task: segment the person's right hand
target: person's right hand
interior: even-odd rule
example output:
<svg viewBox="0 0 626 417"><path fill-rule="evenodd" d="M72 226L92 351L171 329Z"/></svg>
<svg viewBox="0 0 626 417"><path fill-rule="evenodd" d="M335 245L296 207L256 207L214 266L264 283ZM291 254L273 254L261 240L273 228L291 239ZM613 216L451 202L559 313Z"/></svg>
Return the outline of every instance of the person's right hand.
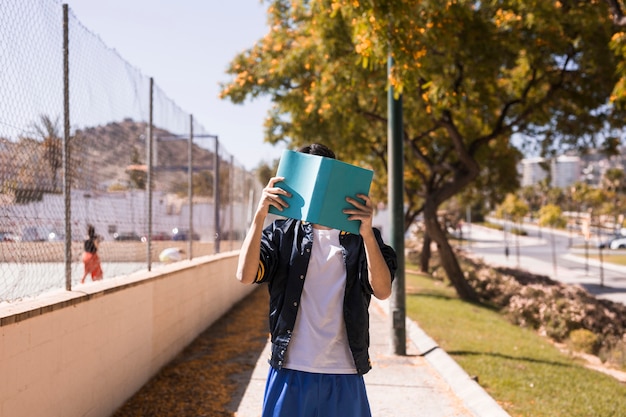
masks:
<svg viewBox="0 0 626 417"><path fill-rule="evenodd" d="M291 193L275 185L275 184L284 180L284 177L272 177L262 192L262 195L257 209L257 213L266 216L271 205L280 211L289 206L281 196L291 197Z"/></svg>

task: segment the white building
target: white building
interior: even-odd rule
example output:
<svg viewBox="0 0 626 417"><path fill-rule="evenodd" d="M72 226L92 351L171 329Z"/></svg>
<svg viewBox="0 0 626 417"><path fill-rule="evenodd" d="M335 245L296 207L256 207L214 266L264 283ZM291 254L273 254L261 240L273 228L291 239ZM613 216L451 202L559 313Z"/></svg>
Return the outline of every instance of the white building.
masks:
<svg viewBox="0 0 626 417"><path fill-rule="evenodd" d="M521 175L522 173L521 185L522 187L535 185L547 177L547 172L542 168L541 163L544 162L544 158L537 157L535 158L529 158L521 160Z"/></svg>
<svg viewBox="0 0 626 417"><path fill-rule="evenodd" d="M565 188L570 186L581 179L582 169L582 163L580 157L574 156L563 155L549 161L550 169L551 187ZM535 158L529 158L521 160L521 173L522 177L521 182L521 186L532 186L544 180L549 175L543 167L546 165L546 158L537 157Z"/></svg>
<svg viewBox="0 0 626 417"><path fill-rule="evenodd" d="M565 188L570 186L581 179L582 165L580 157L576 156L572 156L562 155L551 161L551 187Z"/></svg>

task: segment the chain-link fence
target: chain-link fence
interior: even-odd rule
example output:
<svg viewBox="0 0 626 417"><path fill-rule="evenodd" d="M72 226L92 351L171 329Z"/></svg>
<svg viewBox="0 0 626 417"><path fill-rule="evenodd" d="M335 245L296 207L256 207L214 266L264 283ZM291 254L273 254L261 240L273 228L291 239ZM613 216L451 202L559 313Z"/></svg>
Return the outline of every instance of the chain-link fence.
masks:
<svg viewBox="0 0 626 417"><path fill-rule="evenodd" d="M3 0L0 8L0 187L0 302L12 301L56 289L73 289L83 277L83 254L88 225L93 225L98 236L98 253L105 279L152 268L157 263L200 256L237 248L249 224L254 203L262 186L227 152L217 135L210 134L189 114L180 109L153 81L123 59L78 21L67 6L53 0L39 1Z"/></svg>

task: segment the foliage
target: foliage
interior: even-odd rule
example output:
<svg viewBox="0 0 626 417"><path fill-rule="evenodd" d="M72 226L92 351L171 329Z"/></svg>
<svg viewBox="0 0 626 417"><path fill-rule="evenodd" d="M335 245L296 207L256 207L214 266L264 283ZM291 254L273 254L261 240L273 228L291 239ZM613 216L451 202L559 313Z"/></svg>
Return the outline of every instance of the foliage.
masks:
<svg viewBox="0 0 626 417"><path fill-rule="evenodd" d="M506 217L516 222L520 222L529 212L529 208L527 204L521 199L514 194L508 194L505 199L503 203L499 206L496 212L500 218Z"/></svg>
<svg viewBox="0 0 626 417"><path fill-rule="evenodd" d="M570 336L572 331L585 328L597 336L597 347L611 348L617 344L626 332L626 307L622 304L606 300L598 299L581 287L559 283L547 277L507 268L493 268L475 259L464 258L464 266L469 280L484 302L506 312L512 322L521 326L531 328L557 341L564 341Z"/></svg>
<svg viewBox="0 0 626 417"><path fill-rule="evenodd" d="M256 176L260 184L264 185L268 183L271 177L272 177L276 174L279 162L279 160L277 159L272 162L272 166L265 162L260 163L255 170Z"/></svg>
<svg viewBox="0 0 626 417"><path fill-rule="evenodd" d="M540 226L547 226L551 227L562 228L566 226L566 221L562 214L561 208L553 204L549 204L542 207L539 211L539 218L538 222Z"/></svg>
<svg viewBox="0 0 626 417"><path fill-rule="evenodd" d="M201 171L192 174L192 191L194 196L208 197L213 195L213 173L210 171ZM174 181L170 187L170 191L176 194L180 197L188 197L188 181Z"/></svg>
<svg viewBox="0 0 626 417"><path fill-rule="evenodd" d="M127 169L129 180L130 186L133 188L142 190L146 189L147 177L147 172L144 165L144 169L139 168L142 164L139 154L139 151L136 146L133 146L131 151L130 162L132 168Z"/></svg>
<svg viewBox="0 0 626 417"><path fill-rule="evenodd" d="M383 199L386 181L387 89L391 86L403 98L404 178L407 227L423 212L427 234L440 246L445 271L463 298L472 298L437 214L441 205L473 186L475 195L486 203L497 203L518 186L515 167L522 155L512 142L514 135L523 148L547 155L568 148L584 148L610 136L597 134L622 125L623 114L608 102L617 80L617 61L608 46L615 29L607 4L595 2L530 2L519 0L499 2L453 1L389 2L322 0L296 1L268 0L269 33L250 48L234 58L228 69L232 81L222 85L221 96L237 103L262 95L270 95L273 105L266 123L266 139L270 142L286 141L295 146L316 141L333 146L341 159L376 170L375 199ZM394 58L388 75L388 57Z"/></svg>
<svg viewBox="0 0 626 417"><path fill-rule="evenodd" d="M33 123L32 127L33 127L43 146L45 159L50 167L53 177L53 191L59 190L61 187L57 183L58 171L63 165L63 142L60 136L59 127L59 119L52 120L48 115L40 115L40 119L39 123Z"/></svg>
<svg viewBox="0 0 626 417"><path fill-rule="evenodd" d="M626 408L626 387L615 379L584 367L579 361L561 352L545 338L530 329L512 325L497 311L484 305L462 302L455 295L452 289L438 281L408 273L407 316L419 323L420 327L460 364L468 374L477 376L479 384L512 416L556 417L623 416Z"/></svg>
<svg viewBox="0 0 626 417"><path fill-rule="evenodd" d="M589 330L585 329L577 329L570 332L569 337L568 344L574 351L587 353L590 354L596 354L598 350L598 336Z"/></svg>

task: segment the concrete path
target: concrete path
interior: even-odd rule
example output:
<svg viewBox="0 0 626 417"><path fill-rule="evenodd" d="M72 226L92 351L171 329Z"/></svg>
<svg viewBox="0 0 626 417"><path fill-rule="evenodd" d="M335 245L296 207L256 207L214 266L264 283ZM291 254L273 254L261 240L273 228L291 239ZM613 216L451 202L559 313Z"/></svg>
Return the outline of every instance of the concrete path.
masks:
<svg viewBox="0 0 626 417"><path fill-rule="evenodd" d="M505 417L509 416L480 386L465 373L452 358L448 355L412 321L407 320L407 356L394 355L391 343L391 326L388 302L373 299L370 309L370 332L371 342L370 353L373 369L364 376L373 417ZM265 350L259 359L250 381L236 413L237 417L260 417L265 382L269 366L267 360L269 356L270 347L269 340Z"/></svg>

